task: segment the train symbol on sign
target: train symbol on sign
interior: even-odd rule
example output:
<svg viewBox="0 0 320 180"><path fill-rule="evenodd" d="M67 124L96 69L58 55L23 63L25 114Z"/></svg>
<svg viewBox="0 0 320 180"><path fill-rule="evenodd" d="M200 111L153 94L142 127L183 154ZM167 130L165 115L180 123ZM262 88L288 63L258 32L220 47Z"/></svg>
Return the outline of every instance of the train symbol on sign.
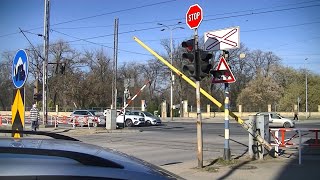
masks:
<svg viewBox="0 0 320 180"><path fill-rule="evenodd" d="M25 64L23 63L22 62L21 58L19 58L16 68L14 70L14 75L15 81L24 81L26 77Z"/></svg>
<svg viewBox="0 0 320 180"><path fill-rule="evenodd" d="M26 52L23 50L19 50L13 60L12 67L12 77L13 83L16 88L22 88L25 83L27 79L28 73L28 58Z"/></svg>

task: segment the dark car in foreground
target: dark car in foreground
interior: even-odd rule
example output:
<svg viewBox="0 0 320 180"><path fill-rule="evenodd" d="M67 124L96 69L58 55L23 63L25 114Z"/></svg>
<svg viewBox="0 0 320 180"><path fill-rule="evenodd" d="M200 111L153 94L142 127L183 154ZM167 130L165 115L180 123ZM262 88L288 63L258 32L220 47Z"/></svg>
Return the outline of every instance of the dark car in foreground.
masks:
<svg viewBox="0 0 320 180"><path fill-rule="evenodd" d="M0 179L8 179L12 180L19 179L35 179L39 180L43 179L47 180L56 179L105 179L127 179L152 180L183 179L165 170L144 161L117 151L81 142L69 137L58 134L51 136L58 139L42 138L37 137L33 135L52 135L52 133L28 131L23 132L26 134L35 134L24 138L16 139L8 137L3 137L3 133L12 133L8 130L0 130L0 158Z"/></svg>

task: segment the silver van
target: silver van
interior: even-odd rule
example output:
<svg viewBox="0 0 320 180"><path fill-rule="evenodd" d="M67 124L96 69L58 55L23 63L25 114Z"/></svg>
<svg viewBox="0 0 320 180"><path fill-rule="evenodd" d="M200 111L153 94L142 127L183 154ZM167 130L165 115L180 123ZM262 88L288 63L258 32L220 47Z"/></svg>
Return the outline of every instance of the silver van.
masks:
<svg viewBox="0 0 320 180"><path fill-rule="evenodd" d="M269 126L272 127L278 127L291 128L295 127L295 121L292 120L287 118L282 117L280 114L273 112L262 112L255 114L258 115L268 115L269 117Z"/></svg>
<svg viewBox="0 0 320 180"><path fill-rule="evenodd" d="M134 110L130 112L132 113L132 114L144 116L145 120L145 124L150 126L151 125L160 125L162 122L160 118L155 116L149 112L145 111L142 111Z"/></svg>

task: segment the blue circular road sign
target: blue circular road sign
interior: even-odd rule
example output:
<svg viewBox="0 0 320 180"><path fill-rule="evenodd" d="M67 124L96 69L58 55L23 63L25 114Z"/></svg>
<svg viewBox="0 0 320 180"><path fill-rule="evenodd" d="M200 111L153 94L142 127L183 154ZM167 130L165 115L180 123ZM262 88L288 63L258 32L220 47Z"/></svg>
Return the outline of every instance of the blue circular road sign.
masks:
<svg viewBox="0 0 320 180"><path fill-rule="evenodd" d="M12 77L13 83L16 88L22 88L25 83L27 79L28 73L28 57L26 53L23 49L20 49L16 54L13 60L12 67Z"/></svg>

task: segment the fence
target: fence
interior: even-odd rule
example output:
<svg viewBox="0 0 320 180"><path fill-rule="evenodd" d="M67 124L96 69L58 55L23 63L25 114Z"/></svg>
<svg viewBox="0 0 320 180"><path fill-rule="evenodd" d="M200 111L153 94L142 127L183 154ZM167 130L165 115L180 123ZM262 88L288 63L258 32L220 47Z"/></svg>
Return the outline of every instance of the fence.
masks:
<svg viewBox="0 0 320 180"><path fill-rule="evenodd" d="M279 148L298 148L299 152L298 151L299 159L299 164L303 163L302 162L302 150L303 146L315 147L320 148L319 133L320 129L316 129L314 128L310 129L306 128L270 128L270 141L272 146L275 146L275 150L278 154L279 152ZM314 132L315 137L313 140L312 138L307 141L303 142L302 138L307 135L313 134ZM287 132L294 132L290 136L286 135ZM298 142L293 140L298 139ZM279 135L280 132L280 137Z"/></svg>

